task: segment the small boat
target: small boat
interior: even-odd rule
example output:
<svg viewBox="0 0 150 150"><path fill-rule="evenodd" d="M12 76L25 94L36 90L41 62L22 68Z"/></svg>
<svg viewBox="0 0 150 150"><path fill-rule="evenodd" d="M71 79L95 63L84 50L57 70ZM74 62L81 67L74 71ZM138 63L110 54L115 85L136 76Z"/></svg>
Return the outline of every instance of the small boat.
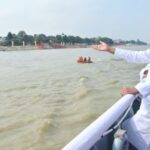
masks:
<svg viewBox="0 0 150 150"><path fill-rule="evenodd" d="M131 108L133 109L134 113L136 113L140 106L140 98L137 96L132 95L128 94L123 97L119 100L98 118L86 128L69 143L62 149L65 150L138 150L130 144L125 138L126 134L123 130L120 129L121 124L128 118L131 117ZM118 134L120 135L118 137L117 133Z"/></svg>
<svg viewBox="0 0 150 150"><path fill-rule="evenodd" d="M91 57L88 57L88 60L85 56L84 58L81 56L80 56L77 61L77 63L93 63L93 61L91 61Z"/></svg>
<svg viewBox="0 0 150 150"><path fill-rule="evenodd" d="M93 61L87 62L77 60L77 63L93 63Z"/></svg>

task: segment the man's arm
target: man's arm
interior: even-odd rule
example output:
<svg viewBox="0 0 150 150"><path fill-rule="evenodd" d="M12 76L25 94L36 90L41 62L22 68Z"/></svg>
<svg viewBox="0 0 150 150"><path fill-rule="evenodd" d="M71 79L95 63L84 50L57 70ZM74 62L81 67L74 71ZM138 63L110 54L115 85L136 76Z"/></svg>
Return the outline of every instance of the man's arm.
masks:
<svg viewBox="0 0 150 150"><path fill-rule="evenodd" d="M114 54L116 57L124 59L129 62L138 63L150 63L150 50L141 51L137 51L127 50L117 48L111 47L105 43L104 42L100 42L102 43L98 45L94 45L92 46L95 50L108 52Z"/></svg>
<svg viewBox="0 0 150 150"><path fill-rule="evenodd" d="M98 45L93 45L92 48L99 51L103 51L108 52L114 54L116 49L117 48L111 47L105 43L104 42L100 42L100 44Z"/></svg>
<svg viewBox="0 0 150 150"><path fill-rule="evenodd" d="M149 50L141 51L136 51L128 50L120 49L116 48L114 54L116 57L124 59L129 62L136 63L150 63L150 48Z"/></svg>
<svg viewBox="0 0 150 150"><path fill-rule="evenodd" d="M135 87L126 87L122 89L120 93L121 93L122 97L123 96L127 94L131 94L135 95L139 93L142 97L148 97L146 96L150 95L150 82L142 82L138 83Z"/></svg>
<svg viewBox="0 0 150 150"><path fill-rule="evenodd" d="M126 95L127 94L131 94L135 95L139 93L139 91L134 87L124 87L126 88L122 88L120 92L122 96Z"/></svg>
<svg viewBox="0 0 150 150"><path fill-rule="evenodd" d="M150 95L150 82L148 81L146 82L142 82L138 83L135 87L138 91L140 94L141 95L143 96L141 97L148 97L146 96Z"/></svg>

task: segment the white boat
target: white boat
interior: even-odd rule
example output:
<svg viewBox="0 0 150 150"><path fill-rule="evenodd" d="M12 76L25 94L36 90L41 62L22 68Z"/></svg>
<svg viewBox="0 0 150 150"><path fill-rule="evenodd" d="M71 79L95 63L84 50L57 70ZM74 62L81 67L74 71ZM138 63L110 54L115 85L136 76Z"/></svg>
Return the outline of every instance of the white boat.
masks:
<svg viewBox="0 0 150 150"><path fill-rule="evenodd" d="M118 139L118 137L114 138L114 133L118 134L118 130L123 121L129 116L131 108L132 108L135 114L138 109L139 109L140 103L139 98L136 96L130 95L126 95L119 100L110 108L105 112L97 119L86 128L69 143L61 150L126 150L137 150L130 143L126 142L125 138L126 134L125 133L120 131L124 131L119 129L119 132L122 134Z"/></svg>

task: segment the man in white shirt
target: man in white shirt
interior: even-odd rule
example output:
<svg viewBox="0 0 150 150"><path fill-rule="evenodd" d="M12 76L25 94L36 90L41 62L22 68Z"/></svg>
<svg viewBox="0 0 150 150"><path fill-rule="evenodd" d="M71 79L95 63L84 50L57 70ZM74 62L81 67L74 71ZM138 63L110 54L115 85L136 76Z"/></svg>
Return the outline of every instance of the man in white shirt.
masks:
<svg viewBox="0 0 150 150"><path fill-rule="evenodd" d="M122 89L121 91L121 95L123 96L127 94L134 94L132 95L140 94L142 98L142 100L140 108L136 114L131 118L126 121L125 122L123 125L123 129L124 127L127 131L128 138L131 143L139 150L150 150L150 50L142 51L132 51L115 48L109 46L105 43L101 42L102 43L98 45L94 45L93 48L99 51L104 51L109 52L113 54L117 57L124 59L129 62L136 63L143 63L148 64L146 67L141 70L140 75L140 83L138 84L134 87L127 87Z"/></svg>

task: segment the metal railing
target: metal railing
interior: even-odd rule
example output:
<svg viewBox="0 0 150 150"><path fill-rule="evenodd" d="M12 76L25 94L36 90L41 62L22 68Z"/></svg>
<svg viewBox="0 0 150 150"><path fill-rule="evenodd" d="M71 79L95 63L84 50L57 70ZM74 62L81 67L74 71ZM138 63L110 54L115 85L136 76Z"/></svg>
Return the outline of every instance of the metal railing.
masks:
<svg viewBox="0 0 150 150"><path fill-rule="evenodd" d="M98 118L86 128L78 135L69 143L61 150L88 150L99 140L100 140L104 132L106 132L119 118L131 104L136 98L136 96L128 94L129 95L126 95L120 99L112 106Z"/></svg>

